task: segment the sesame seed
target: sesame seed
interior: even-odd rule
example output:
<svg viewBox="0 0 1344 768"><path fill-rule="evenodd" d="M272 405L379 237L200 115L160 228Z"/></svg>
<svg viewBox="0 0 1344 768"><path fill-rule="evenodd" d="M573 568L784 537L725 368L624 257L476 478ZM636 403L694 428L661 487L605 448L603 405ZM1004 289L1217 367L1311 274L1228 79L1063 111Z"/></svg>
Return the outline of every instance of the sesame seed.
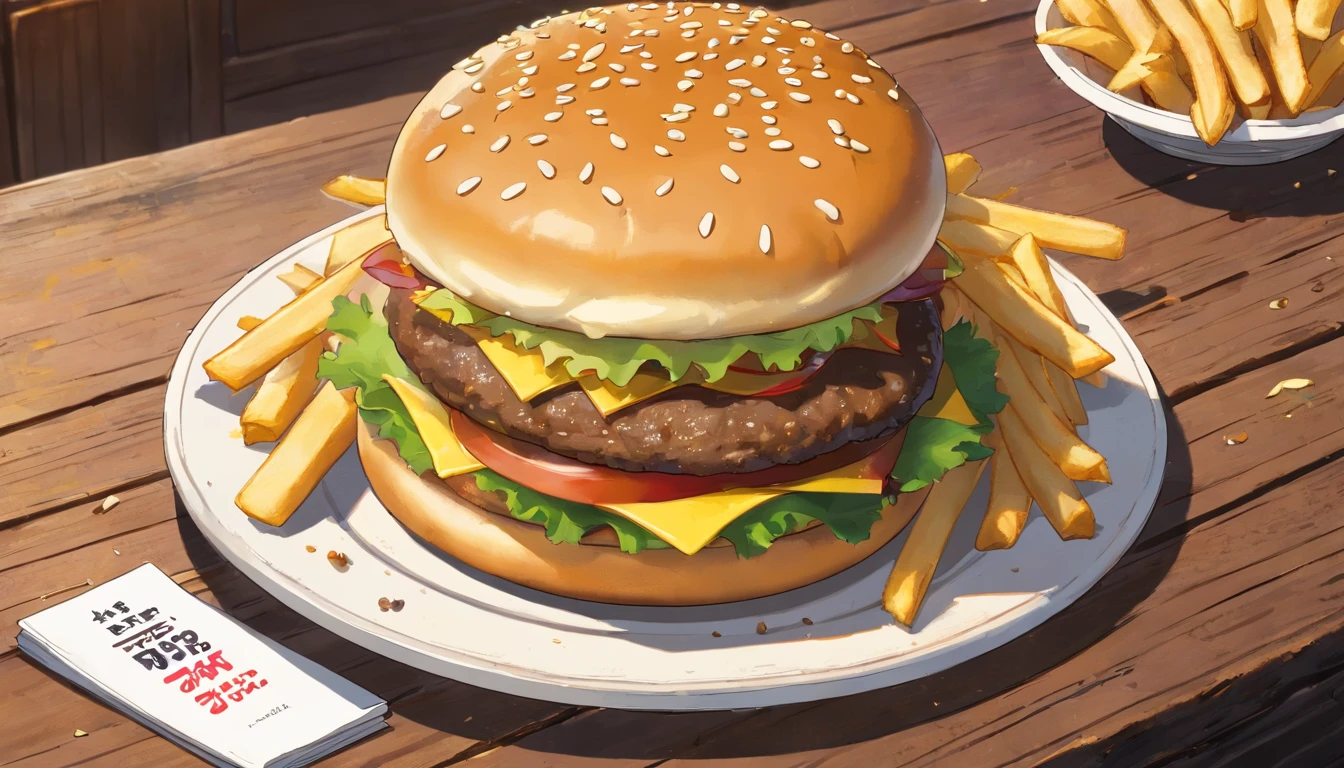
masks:
<svg viewBox="0 0 1344 768"><path fill-rule="evenodd" d="M695 30L688 30L681 33L681 37L685 39L689 39L694 38L696 33Z"/></svg>
<svg viewBox="0 0 1344 768"><path fill-rule="evenodd" d="M792 142L786 140L779 139L769 142L769 148L773 150L782 151L791 149L793 146Z"/></svg>
<svg viewBox="0 0 1344 768"><path fill-rule="evenodd" d="M713 38L707 43L707 47L712 48L718 47L720 44L720 40L717 38Z"/></svg>
<svg viewBox="0 0 1344 768"><path fill-rule="evenodd" d="M647 51L640 51L639 56L641 58L648 59L652 58L652 54Z"/></svg>
<svg viewBox="0 0 1344 768"><path fill-rule="evenodd" d="M694 30L702 28L703 25L698 21L691 21L689 22L685 22L680 25L680 28L684 30Z"/></svg>
<svg viewBox="0 0 1344 768"><path fill-rule="evenodd" d="M737 183L740 181L740 177L734 169L725 164L720 164L720 171L724 178L733 183Z"/></svg>
<svg viewBox="0 0 1344 768"><path fill-rule="evenodd" d="M713 108L713 115L717 117L726 117L728 114L728 108L726 104L720 103Z"/></svg>
<svg viewBox="0 0 1344 768"><path fill-rule="evenodd" d="M428 152L425 157L425 162L431 162L441 156L444 152L446 148L446 144L439 144Z"/></svg>
<svg viewBox="0 0 1344 768"><path fill-rule="evenodd" d="M794 74L797 70L791 67L781 67L777 69L777 73L783 75L789 75Z"/></svg>
<svg viewBox="0 0 1344 768"><path fill-rule="evenodd" d="M557 96L555 100L555 105L563 105L571 103L575 101L574 97L562 94Z"/></svg>
<svg viewBox="0 0 1344 768"><path fill-rule="evenodd" d="M748 132L744 129L733 127L729 127L725 129L727 133L735 138L744 139L748 137Z"/></svg>
<svg viewBox="0 0 1344 768"><path fill-rule="evenodd" d="M671 156L671 152L666 148L661 145L655 145L654 147L655 153L662 157L666 157Z"/></svg>
<svg viewBox="0 0 1344 768"><path fill-rule="evenodd" d="M725 71L733 71L745 65L746 61L743 59L737 58L739 59L734 59L725 64Z"/></svg>
<svg viewBox="0 0 1344 768"><path fill-rule="evenodd" d="M802 87L802 81L795 77L785 77L785 83L791 86L798 87Z"/></svg>
<svg viewBox="0 0 1344 768"><path fill-rule="evenodd" d="M685 140L685 134L681 130L675 129L671 129L667 131L667 137L671 140L680 142Z"/></svg>
<svg viewBox="0 0 1344 768"><path fill-rule="evenodd" d="M513 86L509 86L496 91L495 95L498 97L502 97L509 94L513 91Z"/></svg>
<svg viewBox="0 0 1344 768"><path fill-rule="evenodd" d="M643 33L643 29L635 29L630 32L630 37L637 37Z"/></svg>
<svg viewBox="0 0 1344 768"><path fill-rule="evenodd" d="M659 36L659 30L655 29L649 29L651 30L646 30L644 36L647 37L655 37Z"/></svg>
<svg viewBox="0 0 1344 768"><path fill-rule="evenodd" d="M810 37L800 37L799 42L806 47L815 47L815 40Z"/></svg>
<svg viewBox="0 0 1344 768"><path fill-rule="evenodd" d="M607 64L610 69L618 73L623 73L626 69L624 65L616 62L612 62Z"/></svg>
<svg viewBox="0 0 1344 768"><path fill-rule="evenodd" d="M547 179L552 179L556 176L556 171L554 166L548 162L542 159L537 159L537 166L542 175Z"/></svg>
<svg viewBox="0 0 1344 768"><path fill-rule="evenodd" d="M526 75L529 76L534 75L538 71L539 67L534 64L520 70Z"/></svg>
<svg viewBox="0 0 1344 768"><path fill-rule="evenodd" d="M597 58L605 51L606 45L605 43L598 43L587 50L583 55L582 60L585 62L590 62Z"/></svg>
<svg viewBox="0 0 1344 768"><path fill-rule="evenodd" d="M519 92L519 96L522 98L530 98L535 95L535 89L530 87L529 87Z"/></svg>
<svg viewBox="0 0 1344 768"><path fill-rule="evenodd" d="M644 43L639 43L635 44L629 44L624 46L620 49L620 53L625 54L637 50L642 47L643 47Z"/></svg>
<svg viewBox="0 0 1344 768"><path fill-rule="evenodd" d="M794 20L790 22L791 27L802 29L809 29L813 27L809 22L802 20Z"/></svg>
<svg viewBox="0 0 1344 768"><path fill-rule="evenodd" d="M753 67L759 67L763 66L766 62L766 57L760 54L753 56L751 63Z"/></svg>
<svg viewBox="0 0 1344 768"><path fill-rule="evenodd" d="M477 62L465 68L464 72L467 74L474 74L480 71L484 67L484 62Z"/></svg>
<svg viewBox="0 0 1344 768"><path fill-rule="evenodd" d="M566 47L570 50L577 51L581 46L577 43L569 43Z"/></svg>
<svg viewBox="0 0 1344 768"><path fill-rule="evenodd" d="M867 84L873 81L871 77L869 77L857 74L851 74L851 79L856 83L863 84Z"/></svg>
<svg viewBox="0 0 1344 768"><path fill-rule="evenodd" d="M590 62L585 62L576 68L575 72L580 74L588 72L597 69L597 64Z"/></svg>
<svg viewBox="0 0 1344 768"><path fill-rule="evenodd" d="M766 101L761 103L761 108L768 110L773 109L778 106L778 101Z"/></svg>
<svg viewBox="0 0 1344 768"><path fill-rule="evenodd" d="M675 58L676 63L684 63L695 59L698 55L696 52L689 51L678 54Z"/></svg>
<svg viewBox="0 0 1344 768"><path fill-rule="evenodd" d="M834 96L838 99L844 99L848 93L843 89L836 89L834 92Z"/></svg>
<svg viewBox="0 0 1344 768"><path fill-rule="evenodd" d="M824 35L826 38L837 42L840 38L832 33L830 32L825 32Z"/></svg>
<svg viewBox="0 0 1344 768"><path fill-rule="evenodd" d="M642 68L647 71L654 71L657 69L657 65L652 63L644 62L640 64Z"/></svg>
<svg viewBox="0 0 1344 768"><path fill-rule="evenodd" d="M687 113L695 111L695 107L691 105L682 103L675 103L673 109L675 113Z"/></svg>
<svg viewBox="0 0 1344 768"><path fill-rule="evenodd" d="M750 14L751 18L755 19L764 18L768 16L768 12L762 9L758 8L752 10Z"/></svg>
<svg viewBox="0 0 1344 768"><path fill-rule="evenodd" d="M563 112L559 111L550 112L543 116L543 120L549 122L555 122L559 120L563 117Z"/></svg>
<svg viewBox="0 0 1344 768"><path fill-rule="evenodd" d="M471 89L473 92L480 93L484 91L484 86L481 82L477 81L472 84Z"/></svg>
<svg viewBox="0 0 1344 768"><path fill-rule="evenodd" d="M522 194L526 187L526 182L518 182L504 189L501 193L501 199L506 201L511 200Z"/></svg>
<svg viewBox="0 0 1344 768"><path fill-rule="evenodd" d="M842 52L846 53L846 54L854 52L854 45L850 42L847 41L842 43L841 48Z"/></svg>
<svg viewBox="0 0 1344 768"><path fill-rule="evenodd" d="M833 140L837 145L846 148L850 148L850 141L846 137L842 136L838 136Z"/></svg>
<svg viewBox="0 0 1344 768"><path fill-rule="evenodd" d="M736 105L740 103L742 98L740 93L733 92L724 97L729 104Z"/></svg>
<svg viewBox="0 0 1344 768"><path fill-rule="evenodd" d="M608 124L609 120L605 117L597 117L590 120L592 125L600 126L604 126Z"/></svg>
<svg viewBox="0 0 1344 768"><path fill-rule="evenodd" d="M535 52L529 50L516 53L514 58L518 61L526 61L532 58Z"/></svg>
<svg viewBox="0 0 1344 768"><path fill-rule="evenodd" d="M683 10L684 15L689 17L694 12L694 6L688 5Z"/></svg>
<svg viewBox="0 0 1344 768"><path fill-rule="evenodd" d="M510 141L509 135L502 135L490 145L490 151L496 153L506 148Z"/></svg>
<svg viewBox="0 0 1344 768"><path fill-rule="evenodd" d="M475 130L473 125L469 124L466 124L462 126L461 132L465 134L474 134Z"/></svg>
<svg viewBox="0 0 1344 768"><path fill-rule="evenodd" d="M869 66L878 69L882 69L881 65L876 62L870 58L865 60Z"/></svg>
<svg viewBox="0 0 1344 768"><path fill-rule="evenodd" d="M758 241L758 245L762 253L768 255L771 249L772 241L771 231L768 225L762 224Z"/></svg>
<svg viewBox="0 0 1344 768"><path fill-rule="evenodd" d="M441 109L440 114L441 119L446 120L458 114L462 111L462 107L451 103L445 103Z"/></svg>
<svg viewBox="0 0 1344 768"><path fill-rule="evenodd" d="M556 87L557 92L563 93L568 91L574 88L576 84L570 83L565 83Z"/></svg>
<svg viewBox="0 0 1344 768"><path fill-rule="evenodd" d="M822 69L812 69L811 74L814 78L821 79L829 79L829 73Z"/></svg>
<svg viewBox="0 0 1344 768"><path fill-rule="evenodd" d="M711 52L703 54L702 59L705 61L711 61L716 59L720 56L718 53Z"/></svg>
<svg viewBox="0 0 1344 768"><path fill-rule="evenodd" d="M768 125L775 125L778 119L773 116L769 115L762 115L761 118L762 122Z"/></svg>
<svg viewBox="0 0 1344 768"><path fill-rule="evenodd" d="M699 79L704 75L700 70L692 68L685 71L684 74L687 78Z"/></svg>
<svg viewBox="0 0 1344 768"><path fill-rule="evenodd" d="M706 212L698 224L698 231L702 238L708 238L713 230L715 219L713 212Z"/></svg>
<svg viewBox="0 0 1344 768"><path fill-rule="evenodd" d="M862 104L861 99L858 95L850 93L846 93L846 99L850 102L854 104Z"/></svg>
<svg viewBox="0 0 1344 768"><path fill-rule="evenodd" d="M761 38L762 42L767 45L771 45L776 42L776 38L767 36Z"/></svg>
<svg viewBox="0 0 1344 768"><path fill-rule="evenodd" d="M810 169L814 169L820 166L820 162L812 157L803 155L798 158L801 164Z"/></svg>
<svg viewBox="0 0 1344 768"><path fill-rule="evenodd" d="M604 76L592 82L589 86L590 90L599 90L606 87L610 81L610 77Z"/></svg>
<svg viewBox="0 0 1344 768"><path fill-rule="evenodd" d="M729 141L728 145L730 149L735 152L745 152L747 148L745 144L737 141Z"/></svg>
<svg viewBox="0 0 1344 768"><path fill-rule="evenodd" d="M725 19L718 20L718 25L723 27L731 26L732 22Z"/></svg>
<svg viewBox="0 0 1344 768"><path fill-rule="evenodd" d="M670 192L674 185L674 181L673 178L669 177L655 190L655 194L660 197L664 196Z"/></svg>
<svg viewBox="0 0 1344 768"><path fill-rule="evenodd" d="M638 79L630 77L620 78L620 84L624 86L629 87L637 86L641 83Z"/></svg>
<svg viewBox="0 0 1344 768"><path fill-rule="evenodd" d="M548 33L539 33L535 36L540 39L548 39L552 36Z"/></svg>
<svg viewBox="0 0 1344 768"><path fill-rule="evenodd" d="M496 108L498 112L502 112L510 108L512 104L512 102L508 100L504 100L498 104Z"/></svg>
<svg viewBox="0 0 1344 768"><path fill-rule="evenodd" d="M759 98L763 98L767 96L767 93L762 89L758 87L754 87L749 90L749 94L754 97Z"/></svg>
<svg viewBox="0 0 1344 768"><path fill-rule="evenodd" d="M622 203L623 199L617 191L611 187L607 186L603 186L601 189L601 193L605 200L613 205L618 205Z"/></svg>
<svg viewBox="0 0 1344 768"><path fill-rule="evenodd" d="M734 35L729 37L729 43L732 45L736 45L740 43L747 38L744 36Z"/></svg>
<svg viewBox="0 0 1344 768"><path fill-rule="evenodd" d="M548 139L548 134L534 134L528 138L528 143L533 146L536 146L545 143Z"/></svg>
<svg viewBox="0 0 1344 768"><path fill-rule="evenodd" d="M689 114L684 112L676 112L672 113L669 113L662 115L663 119L667 122L672 123L684 121L689 119Z"/></svg>
<svg viewBox="0 0 1344 768"><path fill-rule="evenodd" d="M886 92L888 96L895 100L899 100L899 95L895 87Z"/></svg>
<svg viewBox="0 0 1344 768"><path fill-rule="evenodd" d="M469 193L477 187L481 183L482 178L478 176L473 176L460 183L455 192L460 196L463 196Z"/></svg>
<svg viewBox="0 0 1344 768"><path fill-rule="evenodd" d="M688 90L694 86L693 81L689 80L682 80L677 83L677 87L680 91L684 92Z"/></svg>
<svg viewBox="0 0 1344 768"><path fill-rule="evenodd" d="M613 132L609 134L609 139L613 146L623 150L627 148L628 144L621 136Z"/></svg>
<svg viewBox="0 0 1344 768"><path fill-rule="evenodd" d="M810 102L811 98L809 95L798 92L789 92L789 97L795 101L802 103Z"/></svg>
<svg viewBox="0 0 1344 768"><path fill-rule="evenodd" d="M578 177L581 183L587 183L592 177L595 169L593 163L587 162L583 167Z"/></svg>
<svg viewBox="0 0 1344 768"><path fill-rule="evenodd" d="M777 127L772 126L765 129L764 132L767 136L778 136L781 134L781 130Z"/></svg>
<svg viewBox="0 0 1344 768"><path fill-rule="evenodd" d="M604 115L605 111L600 108L593 108L585 110L585 114L591 117L595 117Z"/></svg>
<svg viewBox="0 0 1344 768"><path fill-rule="evenodd" d="M842 123L835 119L828 119L827 123L832 133L838 136L845 134L845 129Z"/></svg>
<svg viewBox="0 0 1344 768"><path fill-rule="evenodd" d="M814 200L814 205L825 214L828 220L834 222L838 220L840 216L838 208L827 200L821 198Z"/></svg>
<svg viewBox="0 0 1344 768"><path fill-rule="evenodd" d="M777 51L783 54L788 55L794 53L794 49L790 47L781 46L776 48Z"/></svg>
<svg viewBox="0 0 1344 768"><path fill-rule="evenodd" d="M850 148L859 153L866 153L871 150L868 146L857 140L851 138L850 143Z"/></svg>
<svg viewBox="0 0 1344 768"><path fill-rule="evenodd" d="M734 78L727 81L730 86L745 88L751 86L752 82L749 80L741 78Z"/></svg>
<svg viewBox="0 0 1344 768"><path fill-rule="evenodd" d="M578 54L574 51L567 51L559 56L558 59L560 61L569 61L577 57Z"/></svg>

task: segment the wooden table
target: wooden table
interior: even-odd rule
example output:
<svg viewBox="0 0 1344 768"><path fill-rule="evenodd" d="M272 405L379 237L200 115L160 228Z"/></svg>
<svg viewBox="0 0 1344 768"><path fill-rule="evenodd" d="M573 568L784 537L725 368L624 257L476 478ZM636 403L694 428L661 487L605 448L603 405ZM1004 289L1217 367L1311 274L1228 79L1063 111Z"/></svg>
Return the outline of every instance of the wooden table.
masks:
<svg viewBox="0 0 1344 768"><path fill-rule="evenodd" d="M319 194L317 185L338 172L382 173L394 136L415 98L396 98L37 182L0 193L0 637L0 765L178 765L195 758L57 680L15 651L16 621L148 560L232 615L388 699L393 728L342 753L332 764L445 766L475 758L473 765L667 765L714 759L749 765L1321 765L1344 755L1344 440L1344 319L1343 236L1344 144L1274 167L1212 169L1161 156L1139 144L1055 80L1030 43L1032 0L835 0L792 10L872 51L921 104L947 150L972 150L987 169L976 192L1115 222L1131 229L1129 256L1119 263L1062 257L1123 318L1155 372L1170 405L1169 463L1161 497L1141 538L1106 578L1077 603L1027 636L943 674L903 686L837 700L752 711L664 715L557 705L478 690L379 658L295 615L219 558L176 502L162 455L160 414L170 363L193 323L239 275L278 250L350 212ZM1316 381L1307 391L1266 399L1273 383L1297 376ZM94 511L109 493L123 501L106 515Z"/></svg>

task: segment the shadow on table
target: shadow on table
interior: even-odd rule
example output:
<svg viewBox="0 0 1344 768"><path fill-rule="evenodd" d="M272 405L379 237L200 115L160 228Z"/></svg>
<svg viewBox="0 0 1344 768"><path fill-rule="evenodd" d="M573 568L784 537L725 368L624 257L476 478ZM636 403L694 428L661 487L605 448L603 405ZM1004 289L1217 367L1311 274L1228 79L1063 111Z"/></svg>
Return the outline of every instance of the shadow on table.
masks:
<svg viewBox="0 0 1344 768"><path fill-rule="evenodd" d="M1128 133L1114 121L1103 120L1103 140L1116 162L1128 173L1147 187L1194 205L1226 211L1233 220L1243 222L1258 218L1314 216L1344 212L1344 177L1330 175L1331 170L1344 171L1344 142L1338 141L1299 158L1275 164L1255 166L1215 166L1169 156L1149 147Z"/></svg>

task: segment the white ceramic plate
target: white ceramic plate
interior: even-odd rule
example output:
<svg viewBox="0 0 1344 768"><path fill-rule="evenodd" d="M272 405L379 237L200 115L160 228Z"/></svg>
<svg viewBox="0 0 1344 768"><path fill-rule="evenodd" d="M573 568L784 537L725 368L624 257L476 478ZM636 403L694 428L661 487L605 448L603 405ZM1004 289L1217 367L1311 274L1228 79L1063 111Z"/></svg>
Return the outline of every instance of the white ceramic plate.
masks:
<svg viewBox="0 0 1344 768"><path fill-rule="evenodd" d="M279 530L255 523L233 506L234 496L263 459L268 446L247 447L234 435L248 392L235 395L207 379L200 365L240 334L234 324L241 315L266 316L292 295L274 276L298 263L321 270L333 231L381 211L375 208L303 240L250 272L212 306L189 336L173 368L165 405L165 440L168 465L186 507L206 536L226 558L288 606L328 629L381 654L434 673L504 692L567 703L638 709L679 710L742 708L827 698L897 684L940 671L997 647L1042 623L1092 587L1134 541L1156 500L1165 460L1165 421L1151 374L1120 324L1076 278L1055 267L1062 290L1079 323L1116 356L1106 388L1080 387L1092 422L1081 434L1108 458L1115 484L1085 488L1098 520L1095 539L1062 543L1037 510L1014 549L983 554L972 548L987 499L987 475L954 533L913 632L896 625L879 605L881 590L904 535L861 564L823 582L769 598L696 608L649 608L610 606L551 596L490 577L424 546L387 513L369 489L354 448L344 456L298 512ZM340 573L324 557L330 549L347 553L352 565ZM380 612L380 597L406 600L401 612Z"/></svg>
<svg viewBox="0 0 1344 768"><path fill-rule="evenodd" d="M1261 165L1289 160L1325 146L1344 134L1344 107L1305 113L1290 120L1242 120L1211 148L1200 139L1189 116L1165 111L1105 89L1111 72L1079 52L1061 47L1040 45L1038 49L1048 65L1063 82L1077 94L1105 112L1128 132L1154 149L1180 158L1222 165ZM1069 25L1052 0L1042 0L1035 17L1036 34Z"/></svg>

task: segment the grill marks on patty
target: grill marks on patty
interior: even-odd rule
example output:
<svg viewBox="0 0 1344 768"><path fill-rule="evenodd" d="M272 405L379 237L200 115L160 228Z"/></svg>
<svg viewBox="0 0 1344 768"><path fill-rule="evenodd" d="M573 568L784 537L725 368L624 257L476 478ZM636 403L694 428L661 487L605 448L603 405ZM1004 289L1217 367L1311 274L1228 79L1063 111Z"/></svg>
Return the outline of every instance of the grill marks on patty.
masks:
<svg viewBox="0 0 1344 768"><path fill-rule="evenodd" d="M528 402L521 401L469 336L411 303L411 291L393 289L385 310L394 342L406 363L442 400L482 424L581 461L632 471L651 471L702 475L754 471L775 465L804 461L849 442L873 438L904 425L932 394L943 356L937 314L929 300L902 305L897 328L902 355L858 349L838 349L815 377L795 392L769 398L744 397L693 386L679 387L604 417L576 383L550 391Z"/></svg>

